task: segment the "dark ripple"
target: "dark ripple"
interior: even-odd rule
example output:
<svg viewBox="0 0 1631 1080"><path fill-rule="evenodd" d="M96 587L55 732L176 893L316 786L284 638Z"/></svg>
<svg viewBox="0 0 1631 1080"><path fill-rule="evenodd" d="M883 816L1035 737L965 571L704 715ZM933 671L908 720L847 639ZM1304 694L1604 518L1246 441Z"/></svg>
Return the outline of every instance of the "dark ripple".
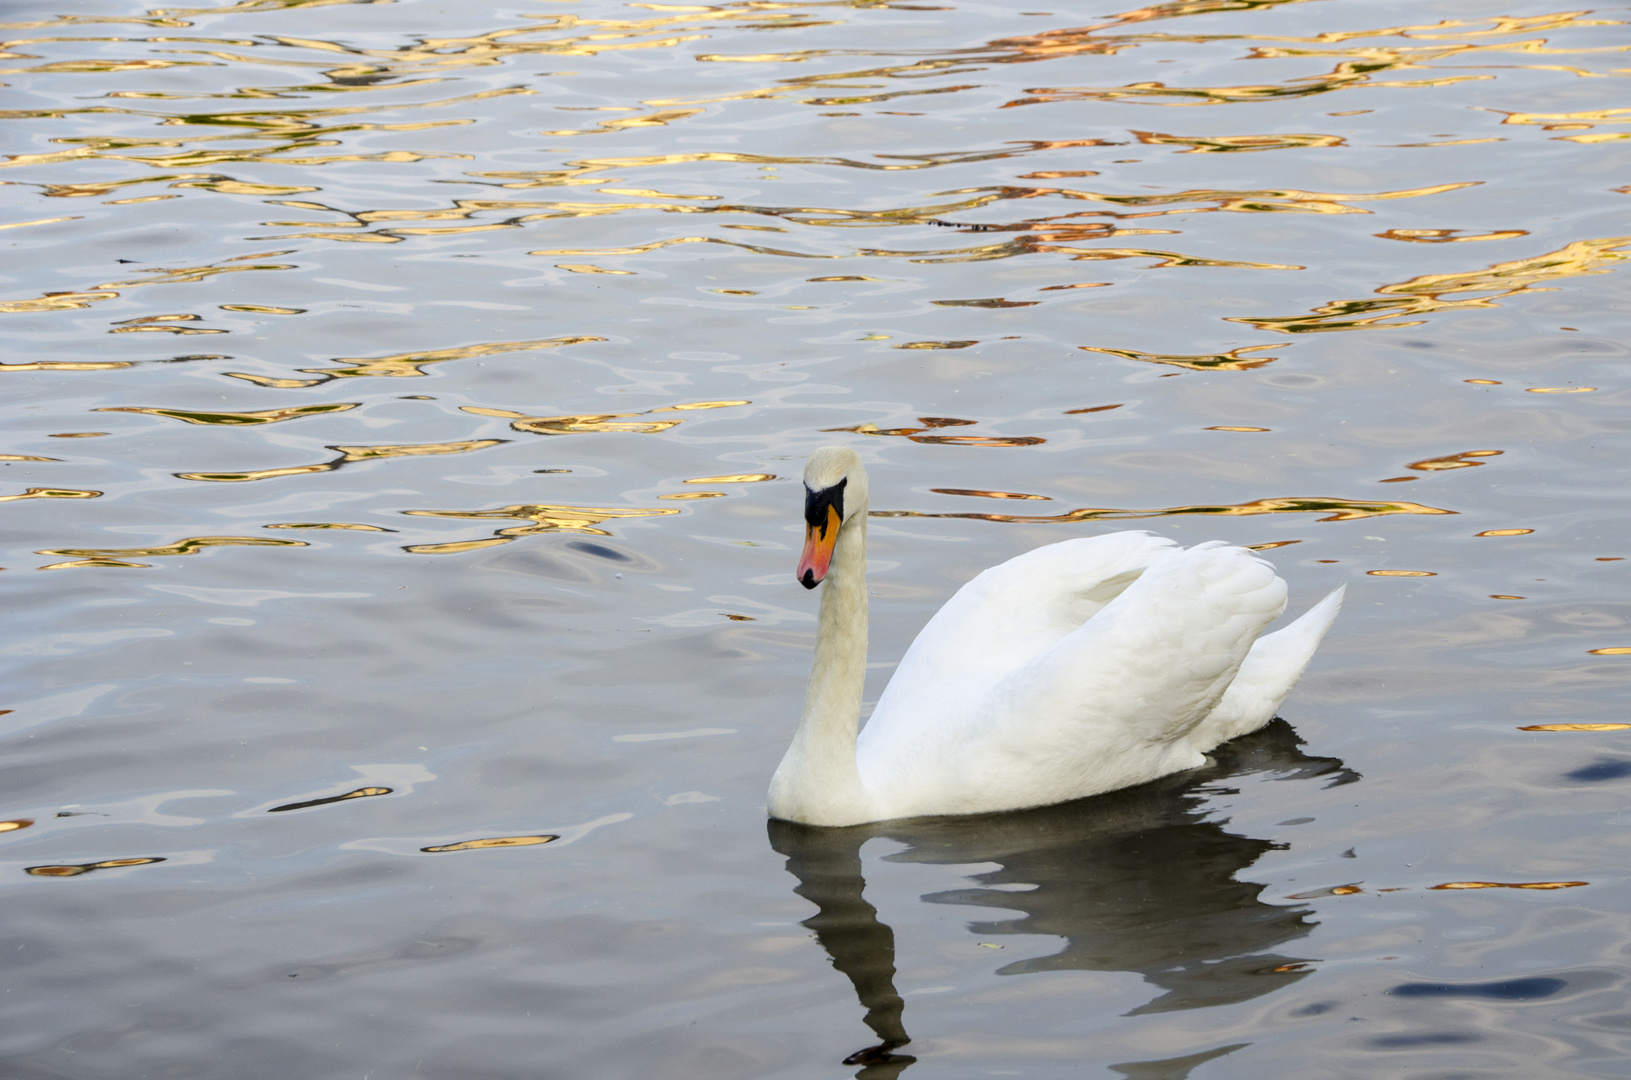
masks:
<svg viewBox="0 0 1631 1080"><path fill-rule="evenodd" d="M1418 1035L1384 1036L1371 1040L1371 1045L1381 1048L1396 1049L1429 1046L1464 1044L1481 1041L1483 1036L1467 1033L1441 1032Z"/></svg>
<svg viewBox="0 0 1631 1080"><path fill-rule="evenodd" d="M628 556L604 545L583 541L572 541L563 546L570 549L612 561L621 562L629 562L634 561Z"/></svg>
<svg viewBox="0 0 1631 1080"><path fill-rule="evenodd" d="M1565 988L1568 984L1566 980L1550 977L1533 977L1492 982L1468 984L1438 983L1408 983L1393 988L1387 992L1394 996L1417 997L1467 997L1519 1001L1536 1000L1552 996Z"/></svg>
<svg viewBox="0 0 1631 1080"><path fill-rule="evenodd" d="M1631 760L1603 760L1586 766L1582 766L1564 775L1568 779L1583 782L1592 782L1618 779L1631 775Z"/></svg>

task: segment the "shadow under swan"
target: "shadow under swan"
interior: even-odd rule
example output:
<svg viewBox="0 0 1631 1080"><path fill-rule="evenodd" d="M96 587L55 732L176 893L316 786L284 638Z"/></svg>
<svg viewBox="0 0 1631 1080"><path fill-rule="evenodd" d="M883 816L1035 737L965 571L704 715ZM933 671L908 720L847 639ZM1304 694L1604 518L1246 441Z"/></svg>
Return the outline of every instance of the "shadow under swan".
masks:
<svg viewBox="0 0 1631 1080"><path fill-rule="evenodd" d="M1282 845L1229 832L1208 817L1207 796L1234 793L1224 785L1231 778L1269 771L1281 780L1329 778L1328 788L1360 779L1337 759L1306 756L1291 726L1277 719L1262 730L1217 748L1209 766L1133 788L1056 806L990 815L911 819L840 828L813 827L771 819L770 841L799 883L794 892L817 905L818 913L804 922L851 983L866 1011L864 1021L881 1042L846 1058L868 1080L889 1080L916 1059L892 1052L910 1041L903 1022L904 1002L895 987L894 933L865 899L860 847L877 836L906 844L890 861L938 864L997 863L1000 868L971 876L978 886L924 895L925 902L1003 909L1014 916L968 925L980 937L1005 934L1050 935L1066 939L1058 953L1006 964L998 975L1064 970L1136 972L1165 992L1127 1015L1241 1003L1291 984L1307 973L1307 960L1273 952L1313 929L1306 906L1275 906L1259 900L1263 885L1236 879L1265 852ZM1032 885L1029 891L1007 891L1013 885Z"/></svg>

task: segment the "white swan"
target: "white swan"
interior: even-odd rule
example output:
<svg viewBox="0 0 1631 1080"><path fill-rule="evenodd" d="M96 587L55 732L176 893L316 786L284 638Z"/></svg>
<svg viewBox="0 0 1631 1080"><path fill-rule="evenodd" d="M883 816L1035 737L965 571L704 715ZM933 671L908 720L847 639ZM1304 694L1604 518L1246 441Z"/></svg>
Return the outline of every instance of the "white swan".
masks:
<svg viewBox="0 0 1631 1080"><path fill-rule="evenodd" d="M769 788L769 812L777 818L814 825L842 826L907 817L982 813L1053 804L1130 786L1203 764L1206 751L1267 724L1299 678L1340 607L1342 587L1276 634L1257 635L1284 610L1287 587L1268 564L1243 548L1212 541L1188 549L1147 532L1121 532L1045 545L985 571L958 591L927 624L904 656L863 731L857 734L867 651L866 533L869 487L859 455L845 447L825 447L812 454L805 469L807 538L797 577L809 589L827 580L819 610L817 644L801 722Z"/></svg>

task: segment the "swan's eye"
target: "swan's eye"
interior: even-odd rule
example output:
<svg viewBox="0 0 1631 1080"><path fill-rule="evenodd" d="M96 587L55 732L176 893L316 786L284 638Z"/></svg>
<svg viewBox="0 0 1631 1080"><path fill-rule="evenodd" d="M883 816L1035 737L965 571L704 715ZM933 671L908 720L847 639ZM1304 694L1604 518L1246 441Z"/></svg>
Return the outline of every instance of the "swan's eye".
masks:
<svg viewBox="0 0 1631 1080"><path fill-rule="evenodd" d="M825 538L829 523L828 508L836 511L837 521L842 522L844 493L848 478L846 477L835 484L820 491L815 491L806 486L806 496L805 519L810 528L820 530L821 535Z"/></svg>

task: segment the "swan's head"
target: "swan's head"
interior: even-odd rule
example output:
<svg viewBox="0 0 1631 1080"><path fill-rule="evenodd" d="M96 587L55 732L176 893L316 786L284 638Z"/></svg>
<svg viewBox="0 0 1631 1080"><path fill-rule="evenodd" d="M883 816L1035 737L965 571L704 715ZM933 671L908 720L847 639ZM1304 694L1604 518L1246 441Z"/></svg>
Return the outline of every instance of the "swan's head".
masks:
<svg viewBox="0 0 1631 1080"><path fill-rule="evenodd" d="M813 589L826 577L841 527L857 514L864 514L868 505L867 477L859 455L848 447L828 446L817 450L809 457L804 471L806 539L796 577L806 588Z"/></svg>

